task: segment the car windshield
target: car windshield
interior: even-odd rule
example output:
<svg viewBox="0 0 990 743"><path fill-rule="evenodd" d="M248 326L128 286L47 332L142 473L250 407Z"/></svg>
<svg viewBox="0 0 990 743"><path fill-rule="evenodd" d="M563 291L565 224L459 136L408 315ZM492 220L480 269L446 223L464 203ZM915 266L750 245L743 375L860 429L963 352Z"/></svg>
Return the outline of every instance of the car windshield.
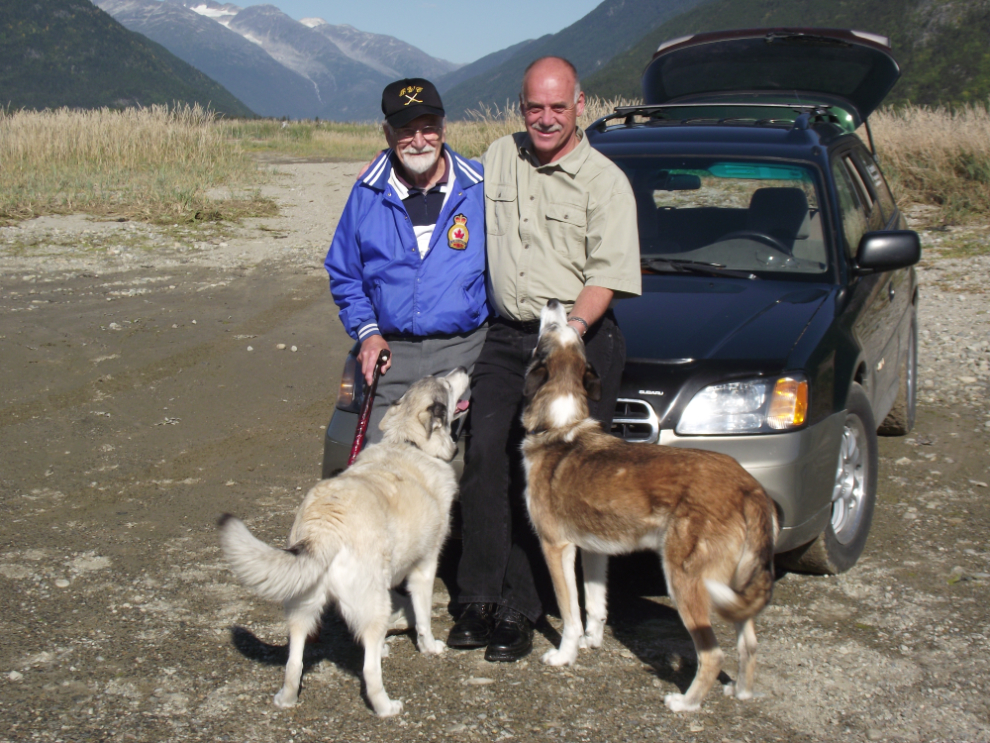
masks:
<svg viewBox="0 0 990 743"><path fill-rule="evenodd" d="M643 273L699 273L739 275L755 278L766 273L810 274L819 276L828 270L828 253L823 231L817 182L812 169L799 164L726 159L695 160L652 157L615 158L632 185L636 195Z"/></svg>

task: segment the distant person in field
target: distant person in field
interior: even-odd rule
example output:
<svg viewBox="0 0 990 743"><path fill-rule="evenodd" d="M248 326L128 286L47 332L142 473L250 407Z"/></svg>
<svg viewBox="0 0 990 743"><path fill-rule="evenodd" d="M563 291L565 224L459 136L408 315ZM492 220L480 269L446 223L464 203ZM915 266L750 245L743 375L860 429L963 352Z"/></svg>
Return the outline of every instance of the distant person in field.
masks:
<svg viewBox="0 0 990 743"><path fill-rule="evenodd" d="M482 165L457 154L445 144L445 115L441 98L432 83L419 77L391 82L382 93L383 127L387 146L356 181L340 219L325 261L330 280L330 289L346 332L361 344L358 358L363 376L370 385L380 350L389 348L391 355L378 386L368 427L368 442L380 441L382 434L378 426L388 406L399 398L413 382L426 375L443 373L461 365L471 371L485 339L489 310L485 281L485 204Z"/></svg>

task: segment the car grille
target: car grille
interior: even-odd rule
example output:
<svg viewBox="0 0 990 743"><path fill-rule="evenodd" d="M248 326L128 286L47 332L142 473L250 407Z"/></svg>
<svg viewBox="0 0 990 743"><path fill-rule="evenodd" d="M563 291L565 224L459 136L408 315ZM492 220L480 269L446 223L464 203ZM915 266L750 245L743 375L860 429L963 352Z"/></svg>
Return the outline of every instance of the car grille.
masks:
<svg viewBox="0 0 990 743"><path fill-rule="evenodd" d="M658 441L659 431L659 420L654 410L650 404L642 400L620 398L617 402L611 428L611 434L630 442L652 443Z"/></svg>

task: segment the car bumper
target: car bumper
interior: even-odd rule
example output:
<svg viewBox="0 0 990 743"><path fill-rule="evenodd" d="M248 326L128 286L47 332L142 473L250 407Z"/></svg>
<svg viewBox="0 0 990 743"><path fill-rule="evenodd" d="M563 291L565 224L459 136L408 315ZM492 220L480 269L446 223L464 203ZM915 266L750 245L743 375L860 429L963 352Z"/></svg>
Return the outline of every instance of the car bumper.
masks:
<svg viewBox="0 0 990 743"><path fill-rule="evenodd" d="M831 501L845 417L845 413L837 413L814 425L794 432L754 436L679 436L672 430L661 430L658 443L669 446L704 449L728 454L737 460L763 487L779 507L781 518L781 527L776 547L776 552L784 552L807 543L819 535L830 521Z"/></svg>

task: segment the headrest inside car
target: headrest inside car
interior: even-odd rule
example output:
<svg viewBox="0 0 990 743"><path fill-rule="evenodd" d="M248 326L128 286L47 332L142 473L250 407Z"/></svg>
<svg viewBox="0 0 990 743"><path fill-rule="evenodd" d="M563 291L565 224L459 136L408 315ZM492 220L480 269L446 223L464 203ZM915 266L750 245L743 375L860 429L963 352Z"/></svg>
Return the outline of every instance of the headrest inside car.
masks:
<svg viewBox="0 0 990 743"><path fill-rule="evenodd" d="M809 206L803 189L791 187L764 187L756 190L752 195L747 215L747 228L754 231L767 233L775 237L790 241L809 238L810 231Z"/></svg>

